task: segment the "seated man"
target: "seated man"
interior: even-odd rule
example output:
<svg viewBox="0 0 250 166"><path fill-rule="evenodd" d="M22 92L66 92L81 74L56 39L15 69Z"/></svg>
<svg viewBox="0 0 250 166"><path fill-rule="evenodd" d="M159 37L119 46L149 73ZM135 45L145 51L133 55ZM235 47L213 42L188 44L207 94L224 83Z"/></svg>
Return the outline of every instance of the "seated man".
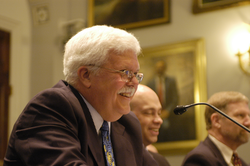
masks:
<svg viewBox="0 0 250 166"><path fill-rule="evenodd" d="M143 77L143 73L138 73L139 69L139 63L137 57L140 53L141 48L137 39L131 34L123 30L104 25L100 26L96 25L82 30L75 35L66 43L64 57L64 72L65 80L61 80L53 87L43 91L36 95L26 106L16 122L10 137L8 146L4 161L4 166L50 166L54 165L61 166L106 166L153 166L158 165L153 158L144 148L142 140L140 124L137 118L130 110L130 102L139 84Z"/></svg>
<svg viewBox="0 0 250 166"><path fill-rule="evenodd" d="M188 153L183 162L183 166L244 166L248 165L245 162L237 157L236 149L241 145L249 141L249 135L247 131L243 129L239 126L210 107L206 106L205 114L206 128L208 132L207 138L202 142L194 149ZM209 98L208 103L214 106L219 109L238 122L248 128L250 127L250 117L249 119L250 112L248 104L248 100L246 96L238 92L222 92L216 93ZM234 164L236 158L237 160L237 164Z"/></svg>
<svg viewBox="0 0 250 166"><path fill-rule="evenodd" d="M157 95L153 90L146 86L141 84L139 84L137 91L134 96L130 104L131 105L131 109L139 119L141 125L143 138L143 144L146 146L153 146L150 144L157 142L157 138L159 133L159 129L163 121L162 120L160 116L162 108L159 99ZM158 162L159 166L170 166L169 162L164 157L157 153L155 153L149 150L149 151L155 159Z"/></svg>

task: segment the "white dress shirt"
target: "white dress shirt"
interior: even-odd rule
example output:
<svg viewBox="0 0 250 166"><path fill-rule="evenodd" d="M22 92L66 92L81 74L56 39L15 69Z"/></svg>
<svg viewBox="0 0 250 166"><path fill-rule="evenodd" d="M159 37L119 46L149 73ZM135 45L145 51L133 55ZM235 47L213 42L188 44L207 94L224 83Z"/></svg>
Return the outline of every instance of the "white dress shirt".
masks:
<svg viewBox="0 0 250 166"><path fill-rule="evenodd" d="M96 130L97 134L100 135L100 129L104 121L102 117L101 116L91 104L80 94L85 102L88 108L94 123ZM109 128L109 136L111 132L111 124L112 123L108 122Z"/></svg>
<svg viewBox="0 0 250 166"><path fill-rule="evenodd" d="M224 159L228 165L229 166L233 166L232 162L231 161L233 153L233 150L224 144L219 141L214 137L212 135L208 135L208 136L211 140L217 147L221 153Z"/></svg>

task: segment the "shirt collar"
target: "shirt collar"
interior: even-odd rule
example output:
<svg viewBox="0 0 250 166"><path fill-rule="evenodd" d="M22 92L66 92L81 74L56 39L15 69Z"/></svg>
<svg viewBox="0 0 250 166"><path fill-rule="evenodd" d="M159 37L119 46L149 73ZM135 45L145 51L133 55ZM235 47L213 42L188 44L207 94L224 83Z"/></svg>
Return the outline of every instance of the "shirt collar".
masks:
<svg viewBox="0 0 250 166"><path fill-rule="evenodd" d="M101 116L91 104L79 93L83 99L86 104L88 108L94 123L96 130L97 134L101 133L100 132L100 129L104 121L102 117ZM109 128L109 132L110 130L109 135L111 132L111 124L112 123L108 122Z"/></svg>
<svg viewBox="0 0 250 166"><path fill-rule="evenodd" d="M231 162L232 157L233 153L233 150L224 144L219 141L214 137L212 135L208 135L208 136L211 140L217 147L221 153L224 159L228 165L229 166L233 166Z"/></svg>

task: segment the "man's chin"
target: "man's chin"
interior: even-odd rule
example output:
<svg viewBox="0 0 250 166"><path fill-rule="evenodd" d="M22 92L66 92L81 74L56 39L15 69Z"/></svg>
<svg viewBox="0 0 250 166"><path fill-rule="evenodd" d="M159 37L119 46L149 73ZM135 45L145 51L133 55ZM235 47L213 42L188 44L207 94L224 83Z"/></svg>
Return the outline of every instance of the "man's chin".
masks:
<svg viewBox="0 0 250 166"><path fill-rule="evenodd" d="M241 141L242 143L246 143L250 140L249 139L250 134L248 132L244 131L241 133Z"/></svg>
<svg viewBox="0 0 250 166"><path fill-rule="evenodd" d="M129 106L127 107L121 108L119 112L121 115L121 116L124 115L128 114L130 111L130 107Z"/></svg>

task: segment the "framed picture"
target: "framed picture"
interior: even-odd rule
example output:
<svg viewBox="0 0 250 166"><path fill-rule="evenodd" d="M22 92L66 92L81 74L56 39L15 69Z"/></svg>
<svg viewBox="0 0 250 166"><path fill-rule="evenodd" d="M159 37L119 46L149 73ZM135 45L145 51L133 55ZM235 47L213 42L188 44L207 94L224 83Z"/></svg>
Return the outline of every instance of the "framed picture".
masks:
<svg viewBox="0 0 250 166"><path fill-rule="evenodd" d="M141 83L151 87L158 94L164 94L161 102L163 107L162 114L163 124L162 124L159 132L158 141L155 145L158 150L161 154L187 153L187 152L199 144L199 143L206 135L204 115L204 111L203 107L197 106L189 108L187 112L181 115L175 115L173 111L177 105L185 105L200 102L206 102L207 98L206 75L206 59L203 39L194 39L196 40L187 41L179 43L164 45L151 48L146 48L142 49L142 56L139 56L140 72L144 73L144 78ZM158 86L160 75L164 85L160 92L158 92L159 84ZM160 95L159 98L161 100Z"/></svg>
<svg viewBox="0 0 250 166"><path fill-rule="evenodd" d="M119 28L126 29L134 28L152 25L170 22L169 13L169 0L145 0L141 1L135 0L137 1L121 0L88 0L88 26L99 25L111 25Z"/></svg>
<svg viewBox="0 0 250 166"><path fill-rule="evenodd" d="M230 7L234 7L237 6L250 4L250 0L193 0L193 13L200 13L210 11L226 8Z"/></svg>

